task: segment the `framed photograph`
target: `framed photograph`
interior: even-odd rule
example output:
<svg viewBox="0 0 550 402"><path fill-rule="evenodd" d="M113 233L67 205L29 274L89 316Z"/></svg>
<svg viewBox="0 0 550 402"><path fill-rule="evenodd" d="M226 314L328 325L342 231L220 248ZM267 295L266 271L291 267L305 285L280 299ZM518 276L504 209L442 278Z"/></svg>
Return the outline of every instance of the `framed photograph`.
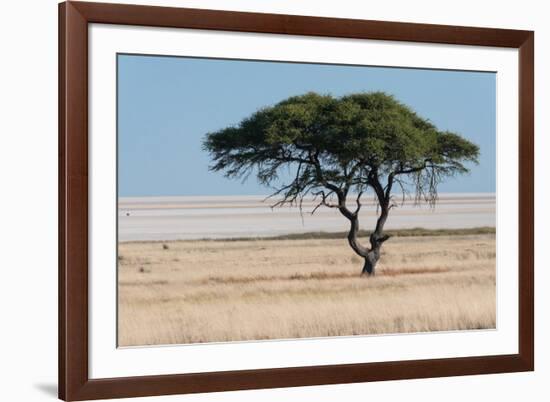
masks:
<svg viewBox="0 0 550 402"><path fill-rule="evenodd" d="M59 8L59 397L66 401L525 371L534 370L533 222L534 32L526 31L98 3L64 2Z"/></svg>

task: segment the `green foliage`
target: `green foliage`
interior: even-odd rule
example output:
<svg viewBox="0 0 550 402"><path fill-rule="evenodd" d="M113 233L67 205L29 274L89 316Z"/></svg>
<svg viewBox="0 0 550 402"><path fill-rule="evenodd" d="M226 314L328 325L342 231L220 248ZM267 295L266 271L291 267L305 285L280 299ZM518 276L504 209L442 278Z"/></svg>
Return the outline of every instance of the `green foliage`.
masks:
<svg viewBox="0 0 550 402"><path fill-rule="evenodd" d="M281 169L290 167L295 174L293 181L277 189L275 193L284 196L281 203L294 202L309 194L321 197L321 205L342 208L349 192L362 193L369 187L373 188L383 208L389 208L393 184L399 184L403 192L413 184L417 196L433 202L436 197L437 184L445 177L468 172L467 162L478 163L479 147L457 134L438 130L430 121L419 116L410 108L383 92L353 94L339 98L313 93L291 97L273 106L261 109L235 126L207 134L203 146L211 155L213 161L212 170L224 172L227 177L245 177L254 172L261 184L270 185L276 182ZM333 195L338 197L338 204L331 204L328 199Z"/></svg>

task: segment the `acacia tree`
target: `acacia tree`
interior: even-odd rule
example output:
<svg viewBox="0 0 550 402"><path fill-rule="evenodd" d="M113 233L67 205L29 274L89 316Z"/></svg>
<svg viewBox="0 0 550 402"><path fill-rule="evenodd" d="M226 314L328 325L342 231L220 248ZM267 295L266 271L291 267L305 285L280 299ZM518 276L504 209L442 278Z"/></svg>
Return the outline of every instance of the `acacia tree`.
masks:
<svg viewBox="0 0 550 402"><path fill-rule="evenodd" d="M439 130L429 121L417 115L414 111L391 96L381 92L354 94L338 98L314 93L291 97L271 107L263 108L242 121L238 125L207 134L203 144L204 149L210 153L213 163L209 168L214 171L223 171L228 178L242 178L255 173L259 182L274 189L272 196L281 197L273 206L289 204L301 206L305 196L313 197L317 202L312 214L320 207L335 208L350 222L350 228L347 239L354 252L365 260L361 274L374 275L382 244L390 237L384 233L384 226L391 209L395 206L394 193L399 193L404 198L407 193L414 192L416 202L424 201L434 205L437 199L437 186L445 177L468 172L466 162L478 163L479 147L455 133ZM359 218L363 196L369 187L373 191L379 207L379 215L368 246L358 240ZM280 185L282 169L293 172L290 181Z"/></svg>

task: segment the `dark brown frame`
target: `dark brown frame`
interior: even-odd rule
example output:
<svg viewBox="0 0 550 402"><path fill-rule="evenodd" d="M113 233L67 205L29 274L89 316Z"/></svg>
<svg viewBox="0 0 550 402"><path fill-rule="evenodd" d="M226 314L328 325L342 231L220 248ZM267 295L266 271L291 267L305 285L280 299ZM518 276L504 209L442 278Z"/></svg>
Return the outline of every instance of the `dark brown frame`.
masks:
<svg viewBox="0 0 550 402"><path fill-rule="evenodd" d="M528 31L341 19L147 6L75 2L66 2L59 5L59 398L66 400L77 400L175 394L344 383L526 371L534 370L534 100L534 32ZM88 371L88 28L88 23L97 23L269 33L299 35L504 47L519 48L519 231L519 354L505 355L285 368L101 379L89 379Z"/></svg>

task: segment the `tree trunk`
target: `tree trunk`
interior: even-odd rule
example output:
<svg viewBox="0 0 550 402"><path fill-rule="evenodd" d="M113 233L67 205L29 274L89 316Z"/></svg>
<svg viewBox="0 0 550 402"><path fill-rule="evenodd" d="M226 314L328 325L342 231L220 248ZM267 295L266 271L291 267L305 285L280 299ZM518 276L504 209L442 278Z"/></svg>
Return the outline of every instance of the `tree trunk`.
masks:
<svg viewBox="0 0 550 402"><path fill-rule="evenodd" d="M364 259L364 265L361 274L361 276L373 276L375 275L375 271L376 265L380 257L380 251L378 250L372 250L367 253L367 255Z"/></svg>
<svg viewBox="0 0 550 402"><path fill-rule="evenodd" d="M361 276L374 276L376 265L380 258L380 252L382 244L390 237L383 234L383 229L388 216L389 211L388 202L383 199L381 203L381 213L377 221L376 227L370 236L370 248L365 247L359 242L358 235L359 230L358 211L351 213L345 206L345 201L340 200L340 211L350 222L350 229L347 236L349 245L354 251L358 255L364 259L364 263Z"/></svg>
<svg viewBox="0 0 550 402"><path fill-rule="evenodd" d="M360 244L357 237L359 228L358 216L352 216L350 220L350 230L348 234L348 242L357 255L361 256L364 260L363 270L362 268L361 276L374 276L376 265L380 257L380 251L382 243L389 237L382 234L383 221L386 219L382 218L382 224L377 224L377 230L371 234L370 238L371 248L369 249Z"/></svg>
<svg viewBox="0 0 550 402"><path fill-rule="evenodd" d="M362 269L361 276L375 276L376 265L380 258L380 252L382 245L389 237L389 236L383 234L383 228L387 218L389 210L387 208L383 208L380 216L379 216L375 230L370 237L370 248L365 247L359 243L357 236L358 235L359 227L358 216L353 214L347 217L350 221L350 230L348 234L348 240L349 244L356 254L364 259L364 264Z"/></svg>
<svg viewBox="0 0 550 402"><path fill-rule="evenodd" d="M370 236L370 242L371 246L370 249L365 257L365 261L361 275L374 276L376 265L380 257L380 251L383 243L390 238L389 236L383 234L383 229L388 216L389 210L387 203L381 204L381 213L377 221L376 227L374 231Z"/></svg>

